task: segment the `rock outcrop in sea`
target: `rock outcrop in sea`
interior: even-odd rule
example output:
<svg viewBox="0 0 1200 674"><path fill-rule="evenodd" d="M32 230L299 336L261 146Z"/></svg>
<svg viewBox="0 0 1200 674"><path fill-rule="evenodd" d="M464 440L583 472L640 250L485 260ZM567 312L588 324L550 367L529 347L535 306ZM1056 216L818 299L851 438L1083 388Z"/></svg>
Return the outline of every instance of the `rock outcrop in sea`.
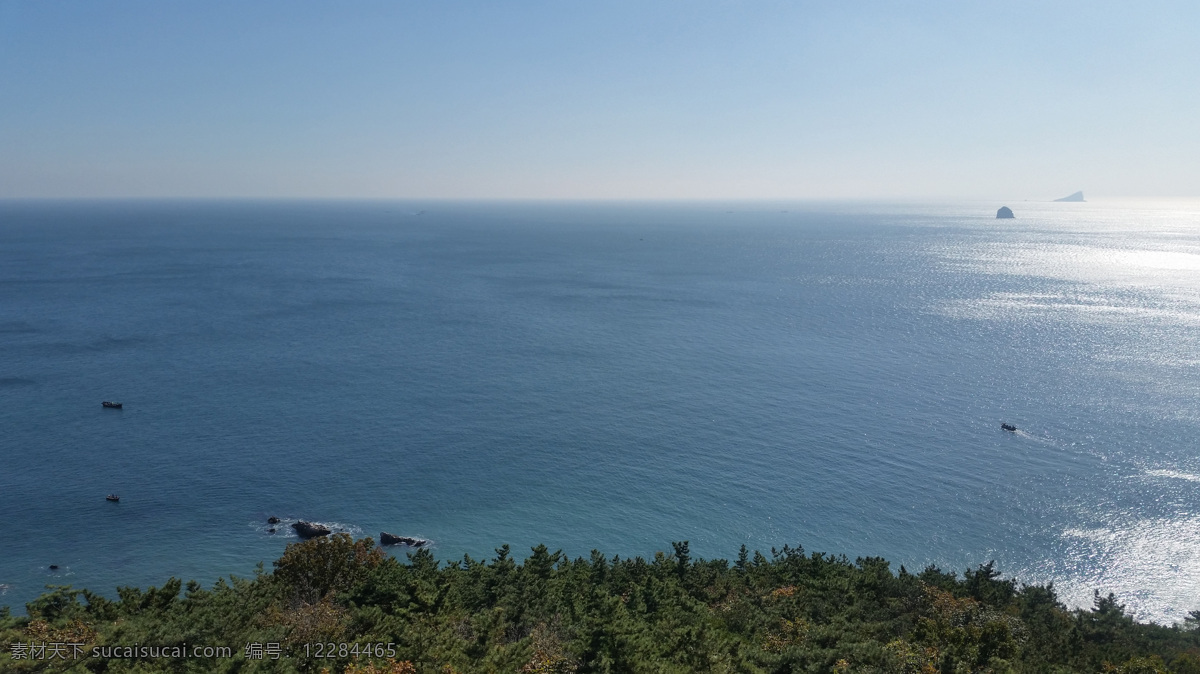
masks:
<svg viewBox="0 0 1200 674"><path fill-rule="evenodd" d="M385 532L381 532L380 537L380 545L407 545L413 547L422 547L428 544L428 540L418 538L399 536Z"/></svg>
<svg viewBox="0 0 1200 674"><path fill-rule="evenodd" d="M1082 191L1078 191L1066 197L1053 200L1056 202L1084 202L1085 200Z"/></svg>
<svg viewBox="0 0 1200 674"><path fill-rule="evenodd" d="M1014 214L1010 208L1006 206L1002 206L997 212L996 217L998 219L1009 219L1014 218Z"/></svg>
<svg viewBox="0 0 1200 674"><path fill-rule="evenodd" d="M307 539L321 536L325 536L331 533L330 529L323 525L310 523L303 521L299 521L291 525L296 531L299 537L303 539Z"/></svg>

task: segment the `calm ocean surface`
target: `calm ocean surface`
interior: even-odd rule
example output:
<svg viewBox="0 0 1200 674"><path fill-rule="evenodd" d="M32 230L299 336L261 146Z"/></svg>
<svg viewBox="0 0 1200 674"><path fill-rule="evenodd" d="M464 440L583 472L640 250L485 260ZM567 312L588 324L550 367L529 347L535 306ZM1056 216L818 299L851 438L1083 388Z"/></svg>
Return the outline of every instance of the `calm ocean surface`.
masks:
<svg viewBox="0 0 1200 674"><path fill-rule="evenodd" d="M439 559L489 556L504 542L523 552L540 541L569 554L650 555L686 538L698 556L733 558L742 544L765 551L788 544L850 556L878 555L914 570L931 563L955 571L993 559L1007 575L1056 585L1067 603L1090 605L1093 589L1115 592L1141 620L1175 621L1200 604L1200 203L1011 203L1017 220L995 221L996 204L628 204L0 202L0 602L17 610L51 583L114 593L115 585L158 585L173 576L209 583L275 559L294 535L267 533L267 516L318 521L363 536L386 532L430 538ZM101 400L120 400L123 411L101 409Z"/></svg>

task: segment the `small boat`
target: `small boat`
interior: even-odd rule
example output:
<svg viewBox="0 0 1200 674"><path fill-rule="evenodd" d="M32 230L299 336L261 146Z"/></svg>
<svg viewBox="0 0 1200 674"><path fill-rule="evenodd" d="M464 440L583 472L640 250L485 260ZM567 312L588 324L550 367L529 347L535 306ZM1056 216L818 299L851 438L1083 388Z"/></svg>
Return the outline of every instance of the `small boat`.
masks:
<svg viewBox="0 0 1200 674"><path fill-rule="evenodd" d="M109 494L105 497L106 501L115 502L119 502L120 498L118 495L114 494Z"/></svg>
<svg viewBox="0 0 1200 674"><path fill-rule="evenodd" d="M118 409L122 409L123 404L119 402L103 401L101 405L105 408Z"/></svg>
<svg viewBox="0 0 1200 674"><path fill-rule="evenodd" d="M1017 426L1006 423L1002 423L1001 426L1002 430L1010 432L1013 432L1017 431Z"/></svg>

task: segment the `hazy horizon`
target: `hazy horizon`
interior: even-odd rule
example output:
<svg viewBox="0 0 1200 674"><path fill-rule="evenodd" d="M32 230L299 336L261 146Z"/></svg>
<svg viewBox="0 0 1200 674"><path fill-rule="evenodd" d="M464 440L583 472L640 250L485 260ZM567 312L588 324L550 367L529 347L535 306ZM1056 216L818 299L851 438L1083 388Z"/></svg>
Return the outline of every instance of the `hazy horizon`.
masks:
<svg viewBox="0 0 1200 674"><path fill-rule="evenodd" d="M576 4L526 2L504 7L474 2L437 4L365 2L347 6L300 3L165 5L145 1L33 3L0 0L0 199L76 198L724 201L920 200L1049 201L1082 190L1088 200L1200 198L1200 51L1200 5L1166 1L1106 8L1083 2L937 2L902 8L886 3L683 2Z"/></svg>

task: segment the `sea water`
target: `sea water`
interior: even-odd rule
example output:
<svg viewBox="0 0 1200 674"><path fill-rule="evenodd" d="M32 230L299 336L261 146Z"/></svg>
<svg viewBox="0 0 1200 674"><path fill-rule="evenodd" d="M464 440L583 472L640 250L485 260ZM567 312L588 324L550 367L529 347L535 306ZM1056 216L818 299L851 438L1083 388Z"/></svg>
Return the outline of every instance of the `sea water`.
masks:
<svg viewBox="0 0 1200 674"><path fill-rule="evenodd" d="M1017 219L996 221L996 204L271 202L7 202L0 205L0 602L19 611L48 584L84 587L112 596L117 585L158 586L172 576L210 584L225 574L249 576L297 539L287 524L303 518L360 536L386 532L430 539L440 560L487 557L504 542L519 552L541 542L568 554L649 555L687 539L696 556L733 558L741 545L765 551L785 544L850 556L883 556L914 571L931 564L953 571L993 560L1008 577L1053 583L1068 604L1090 606L1093 591L1114 592L1140 620L1179 621L1200 600L1200 203L1011 203Z"/></svg>

